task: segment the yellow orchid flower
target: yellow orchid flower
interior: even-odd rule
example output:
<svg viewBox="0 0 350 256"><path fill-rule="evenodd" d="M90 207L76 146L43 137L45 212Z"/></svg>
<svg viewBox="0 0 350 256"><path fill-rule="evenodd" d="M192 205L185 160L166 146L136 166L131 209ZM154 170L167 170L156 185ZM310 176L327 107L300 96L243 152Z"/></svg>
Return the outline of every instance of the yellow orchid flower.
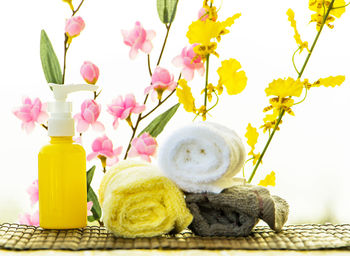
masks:
<svg viewBox="0 0 350 256"><path fill-rule="evenodd" d="M239 71L237 70L241 69L241 64L236 60L232 58L231 59L222 61L221 63L221 67L218 68L217 72L220 78L219 80L219 84L221 84L225 86L229 95L235 95L241 93L245 88L247 84L247 77L244 71L243 70Z"/></svg>
<svg viewBox="0 0 350 256"><path fill-rule="evenodd" d="M261 180L258 184L258 185L267 187L268 186L275 186L275 179L276 181L275 172L273 171L264 178L266 179Z"/></svg>
<svg viewBox="0 0 350 256"><path fill-rule="evenodd" d="M192 94L191 89L187 84L187 81L183 79L180 79L178 82L178 86L176 90L176 95L178 96L179 100L180 103L183 104L184 109L188 112L192 112L195 113L196 111L194 98Z"/></svg>

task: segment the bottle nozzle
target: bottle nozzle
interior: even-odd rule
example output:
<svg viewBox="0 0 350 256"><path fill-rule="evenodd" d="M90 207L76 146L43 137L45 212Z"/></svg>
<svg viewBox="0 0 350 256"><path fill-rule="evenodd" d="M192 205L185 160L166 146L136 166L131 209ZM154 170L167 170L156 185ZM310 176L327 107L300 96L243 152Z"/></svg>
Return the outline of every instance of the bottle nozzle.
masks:
<svg viewBox="0 0 350 256"><path fill-rule="evenodd" d="M58 101L65 101L69 93L80 91L96 91L98 88L98 86L86 84L75 84L65 85L61 85L50 83L49 85L53 91L55 99Z"/></svg>
<svg viewBox="0 0 350 256"><path fill-rule="evenodd" d="M67 96L70 93L80 91L95 91L99 88L96 85L80 84L60 85L52 83L48 85L52 88L55 99L55 101L49 103L49 107L50 117L48 123L48 132L49 136L74 136L74 119L72 118L71 111L72 109L71 102L66 102Z"/></svg>

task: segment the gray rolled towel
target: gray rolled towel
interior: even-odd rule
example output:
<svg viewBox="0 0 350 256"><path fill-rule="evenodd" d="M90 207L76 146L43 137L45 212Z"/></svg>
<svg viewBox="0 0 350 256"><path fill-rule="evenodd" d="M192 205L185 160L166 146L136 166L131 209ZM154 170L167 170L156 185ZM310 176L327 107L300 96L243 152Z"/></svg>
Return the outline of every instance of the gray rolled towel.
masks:
<svg viewBox="0 0 350 256"><path fill-rule="evenodd" d="M218 194L210 193L186 193L186 203L194 218L189 228L197 235L204 236L247 236L258 222L260 218L267 223L269 227L277 232L281 231L283 226L287 220L289 211L288 203L283 199L277 196L271 196L269 192L266 188L260 186L246 185L229 187Z"/></svg>

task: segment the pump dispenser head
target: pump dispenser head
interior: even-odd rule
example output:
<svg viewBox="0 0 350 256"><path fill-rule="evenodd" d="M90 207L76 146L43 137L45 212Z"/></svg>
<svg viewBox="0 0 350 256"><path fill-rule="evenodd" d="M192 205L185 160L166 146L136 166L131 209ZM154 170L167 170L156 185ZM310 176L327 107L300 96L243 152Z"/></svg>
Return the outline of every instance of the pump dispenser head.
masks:
<svg viewBox="0 0 350 256"><path fill-rule="evenodd" d="M74 136L74 120L71 113L72 111L72 102L66 102L67 97L69 93L80 91L95 91L99 88L95 85L81 84L61 85L55 84L49 84L53 92L55 100L54 102L49 102L48 106L48 110L50 113L50 117L48 121L48 135L52 137L61 136Z"/></svg>

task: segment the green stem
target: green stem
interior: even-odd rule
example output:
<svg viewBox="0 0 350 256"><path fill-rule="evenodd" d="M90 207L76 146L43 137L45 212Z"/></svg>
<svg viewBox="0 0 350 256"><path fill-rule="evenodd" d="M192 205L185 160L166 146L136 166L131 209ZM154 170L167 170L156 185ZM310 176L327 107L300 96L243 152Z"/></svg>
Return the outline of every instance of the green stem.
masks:
<svg viewBox="0 0 350 256"><path fill-rule="evenodd" d="M76 10L73 11L72 16L73 16L78 12L82 5L84 1L85 0L82 0Z"/></svg>
<svg viewBox="0 0 350 256"><path fill-rule="evenodd" d="M207 88L208 82L209 66L209 58L210 54L209 53L206 57L206 71L205 86L204 102L205 109L206 111L207 103Z"/></svg>
<svg viewBox="0 0 350 256"><path fill-rule="evenodd" d="M314 40L309 52L299 73L298 78L299 79L300 79L306 67L317 42L325 24L326 20L327 19L332 8L335 0L332 0L326 13L324 16L322 23L318 32ZM281 121L284 114L285 114L285 110L282 110L275 125L271 134L256 164L254 167L253 171L248 180L248 183L252 183L251 182L256 172L259 165L260 165L261 161L264 156L267 149Z"/></svg>
<svg viewBox="0 0 350 256"><path fill-rule="evenodd" d="M298 74L299 76L300 73L297 68L295 62L294 58L295 60L295 54L299 51L301 47L300 47L293 53L292 60L293 66L295 70Z"/></svg>
<svg viewBox="0 0 350 256"><path fill-rule="evenodd" d="M70 44L67 44L68 40L68 37L66 33L65 32L64 49L64 63L63 67L62 84L66 83L65 82L66 68L66 62L67 52L69 48ZM76 9L76 10L73 11L72 16L72 17L78 12L85 0L82 0Z"/></svg>
<svg viewBox="0 0 350 256"><path fill-rule="evenodd" d="M67 51L68 51L70 44L67 44L68 40L68 37L66 33L63 35L65 35L64 46L64 61L63 68L62 83L63 85L65 82L66 66Z"/></svg>
<svg viewBox="0 0 350 256"><path fill-rule="evenodd" d="M302 100L298 102L293 104L293 105L297 105L305 101L306 98L308 93L308 90L305 86L305 94Z"/></svg>
<svg viewBox="0 0 350 256"><path fill-rule="evenodd" d="M170 25L166 25L166 34L162 47L158 60L156 65L157 67L160 63L165 47L165 45L166 45L169 33L172 23L168 24Z"/></svg>
<svg viewBox="0 0 350 256"><path fill-rule="evenodd" d="M152 73L150 63L150 55L148 54L147 56L148 70L151 77L152 77Z"/></svg>
<svg viewBox="0 0 350 256"><path fill-rule="evenodd" d="M139 125L139 124L143 119L154 111L170 97L175 91L175 89L171 94L162 101L158 102L157 106L149 112L146 116L142 116L142 113L139 114L137 118L137 120L134 127L132 129L132 135L129 141L127 149L124 156L124 159L126 159L128 155L128 153L131 147L131 143L134 138L136 134L137 129ZM156 66L158 66L161 60L165 47L171 26L172 23L171 23L167 25L166 26L167 31L166 34L162 47ZM143 104L145 105L146 104L149 97L149 92L145 97ZM150 66L149 57L148 59L149 71L151 75L151 70ZM179 79L181 77L181 73L180 75Z"/></svg>
<svg viewBox="0 0 350 256"><path fill-rule="evenodd" d="M285 111L283 109L280 114L276 124L262 152L253 170L253 171L248 180L248 183L252 183L251 182L256 172L258 167L261 162L264 155L275 133L277 129L278 125L280 122L283 116Z"/></svg>

